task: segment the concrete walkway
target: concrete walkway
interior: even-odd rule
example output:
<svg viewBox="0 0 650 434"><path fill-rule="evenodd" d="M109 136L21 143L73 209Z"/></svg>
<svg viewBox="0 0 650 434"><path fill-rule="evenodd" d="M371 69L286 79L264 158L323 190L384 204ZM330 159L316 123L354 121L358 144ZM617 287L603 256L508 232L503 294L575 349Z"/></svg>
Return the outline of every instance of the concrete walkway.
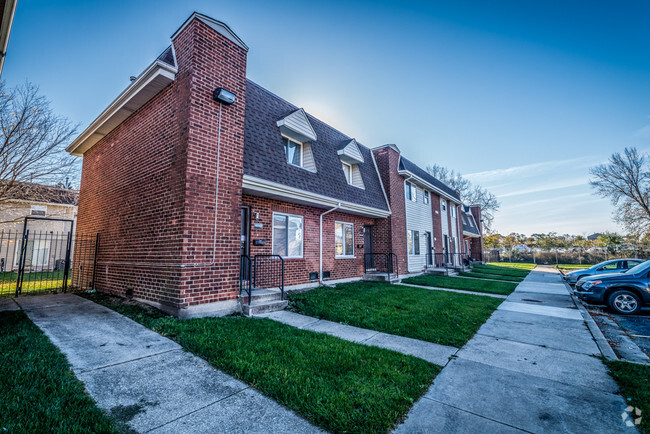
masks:
<svg viewBox="0 0 650 434"><path fill-rule="evenodd" d="M481 292L466 290L461 290L448 288L436 287L403 283L396 283L396 285L399 285L412 287L430 290L439 291L453 292L457 293L474 295L485 296L495 298L505 299L509 296L497 294ZM459 278L458 276L454 278Z"/></svg>
<svg viewBox="0 0 650 434"><path fill-rule="evenodd" d="M596 356L600 356L600 351L559 275L555 270L538 268L525 279L437 377L427 393L415 404L404 423L397 427L397 432L411 433L416 432L611 432L636 431L625 426L621 416L626 406L622 397L616 394L617 386L608 374L605 366Z"/></svg>
<svg viewBox="0 0 650 434"><path fill-rule="evenodd" d="M417 357L440 366L445 366L458 350L457 348L379 332L362 328L355 327L287 311L277 311L258 315L255 317L268 318L298 328L328 334L352 342L389 349L405 354Z"/></svg>
<svg viewBox="0 0 650 434"><path fill-rule="evenodd" d="M67 357L75 373L99 406L126 428L139 432L173 433L184 432L321 432L303 419L245 384L215 369L204 360L182 350L178 344L107 308L75 295L63 294L18 298L17 302L32 320ZM13 308L9 302L0 307Z"/></svg>

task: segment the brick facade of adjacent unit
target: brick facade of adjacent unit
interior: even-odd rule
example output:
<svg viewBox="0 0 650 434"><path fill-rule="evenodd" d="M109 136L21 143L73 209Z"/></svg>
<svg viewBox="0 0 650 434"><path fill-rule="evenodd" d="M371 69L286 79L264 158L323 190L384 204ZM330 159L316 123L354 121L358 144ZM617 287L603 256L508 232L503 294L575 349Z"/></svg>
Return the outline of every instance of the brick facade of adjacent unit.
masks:
<svg viewBox="0 0 650 434"><path fill-rule="evenodd" d="M250 235L250 256L272 254L272 238L273 212L295 215L303 217L303 258L288 258L284 260L285 266L285 285L296 285L310 283L309 273L319 272L319 257L320 215L327 210L310 206L295 204L244 194L242 204L249 207L251 216ZM359 277L364 273L364 249L365 241L362 235L364 225L376 226L379 220L335 211L323 216L323 272L330 271L330 280L335 280ZM334 230L335 222L353 223L354 227L354 258L335 258L335 235ZM255 240L264 242L264 246L255 246ZM375 241L379 240L375 231ZM256 224L262 228L255 228Z"/></svg>

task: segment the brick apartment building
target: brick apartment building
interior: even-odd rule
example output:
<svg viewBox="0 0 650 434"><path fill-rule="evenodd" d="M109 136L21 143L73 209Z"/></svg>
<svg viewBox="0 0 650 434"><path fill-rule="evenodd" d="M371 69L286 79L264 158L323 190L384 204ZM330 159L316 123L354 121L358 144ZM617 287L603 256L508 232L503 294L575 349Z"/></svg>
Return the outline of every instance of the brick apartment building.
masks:
<svg viewBox="0 0 650 434"><path fill-rule="evenodd" d="M245 78L248 47L226 24L194 12L171 37L172 44L69 146L68 151L83 158L77 231L100 234L96 274L98 290L135 297L181 317L223 314L238 311L242 257L264 259L271 254L284 258L284 284L293 288L360 278L367 269L398 268L401 274L418 272L442 262L459 264L464 255L481 256L480 208L464 208L459 194L402 156L398 146L387 145L371 149Z"/></svg>

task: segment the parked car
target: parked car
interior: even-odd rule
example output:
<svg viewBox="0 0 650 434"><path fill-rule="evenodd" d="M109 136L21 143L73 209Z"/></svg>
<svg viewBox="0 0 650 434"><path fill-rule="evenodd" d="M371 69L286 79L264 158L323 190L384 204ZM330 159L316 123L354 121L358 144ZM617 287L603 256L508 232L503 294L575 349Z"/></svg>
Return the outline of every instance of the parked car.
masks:
<svg viewBox="0 0 650 434"><path fill-rule="evenodd" d="M577 282L574 293L582 300L591 304L606 304L617 313L627 315L638 313L642 307L650 305L650 261L646 261L630 269L622 272L597 275L583 278Z"/></svg>
<svg viewBox="0 0 650 434"><path fill-rule="evenodd" d="M602 262L586 269L581 269L569 272L562 277L571 285L575 285L582 278L601 274L626 271L640 264L645 261L638 259L615 259Z"/></svg>

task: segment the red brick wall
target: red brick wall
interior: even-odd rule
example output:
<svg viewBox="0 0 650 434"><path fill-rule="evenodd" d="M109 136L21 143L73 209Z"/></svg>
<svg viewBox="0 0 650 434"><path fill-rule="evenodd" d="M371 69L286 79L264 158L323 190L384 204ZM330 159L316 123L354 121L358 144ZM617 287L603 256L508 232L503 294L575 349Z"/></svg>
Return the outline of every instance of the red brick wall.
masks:
<svg viewBox="0 0 650 434"><path fill-rule="evenodd" d="M308 206L289 203L245 194L242 201L242 205L250 207L251 220L250 237L250 252L251 256L258 254L272 254L272 223L273 213L277 212L302 216L304 236L302 259L285 259L285 285L305 284L310 282L309 272L319 272L319 239L320 215L327 210ZM364 270L363 264L364 252L364 239L361 235L364 225L376 225L386 219L374 219L335 211L323 216L323 271L331 271L331 280L358 277L362 277ZM354 232L355 258L335 258L335 221L354 223ZM253 246L253 240L265 240L265 246ZM261 224L262 228L255 229L255 223ZM259 213L259 217L255 219L255 213ZM377 232L374 238L377 242Z"/></svg>
<svg viewBox="0 0 650 434"><path fill-rule="evenodd" d="M443 253L443 247L442 224L442 218L440 212L440 196L432 192L431 193L431 200L433 223L434 249L434 253Z"/></svg>
<svg viewBox="0 0 650 434"><path fill-rule="evenodd" d="M398 257L400 273L406 273L408 269L407 261L408 257L407 250L404 178L398 173L399 153L393 148L387 146L373 150L378 169L391 209L391 216L377 224L377 233L382 236L375 248L376 253L389 252L395 253Z"/></svg>
<svg viewBox="0 0 650 434"><path fill-rule="evenodd" d="M179 72L191 74L191 82L189 100L189 126L187 146L187 162L183 255L183 268L181 280L182 307L237 298L239 286L240 213L242 188L246 74L246 51L196 18L173 40L179 65ZM225 106L213 100L212 94L216 87L222 87L236 94L236 101L233 105ZM219 194L217 207L215 211L215 189L217 165L219 163ZM218 162L219 115L220 105L222 110L220 156ZM212 250L216 236L216 257ZM217 216L216 235L214 222L215 212Z"/></svg>
<svg viewBox="0 0 650 434"><path fill-rule="evenodd" d="M483 235L482 224L481 220L482 216L481 208L478 206L470 206L470 211L472 214L479 229L481 237L477 239L473 239L471 246L471 251L472 257L478 259L482 258L483 248Z"/></svg>
<svg viewBox="0 0 650 434"><path fill-rule="evenodd" d="M195 18L173 41L179 69L176 80L84 154L77 231L81 233L100 233L96 287L101 291L128 294L175 308L229 299L237 297L239 258L239 217L241 198L246 55L244 50ZM211 99L215 87L223 87L238 95L235 104L222 108L220 187L218 211L216 262L213 266L213 248L216 166L219 104Z"/></svg>

